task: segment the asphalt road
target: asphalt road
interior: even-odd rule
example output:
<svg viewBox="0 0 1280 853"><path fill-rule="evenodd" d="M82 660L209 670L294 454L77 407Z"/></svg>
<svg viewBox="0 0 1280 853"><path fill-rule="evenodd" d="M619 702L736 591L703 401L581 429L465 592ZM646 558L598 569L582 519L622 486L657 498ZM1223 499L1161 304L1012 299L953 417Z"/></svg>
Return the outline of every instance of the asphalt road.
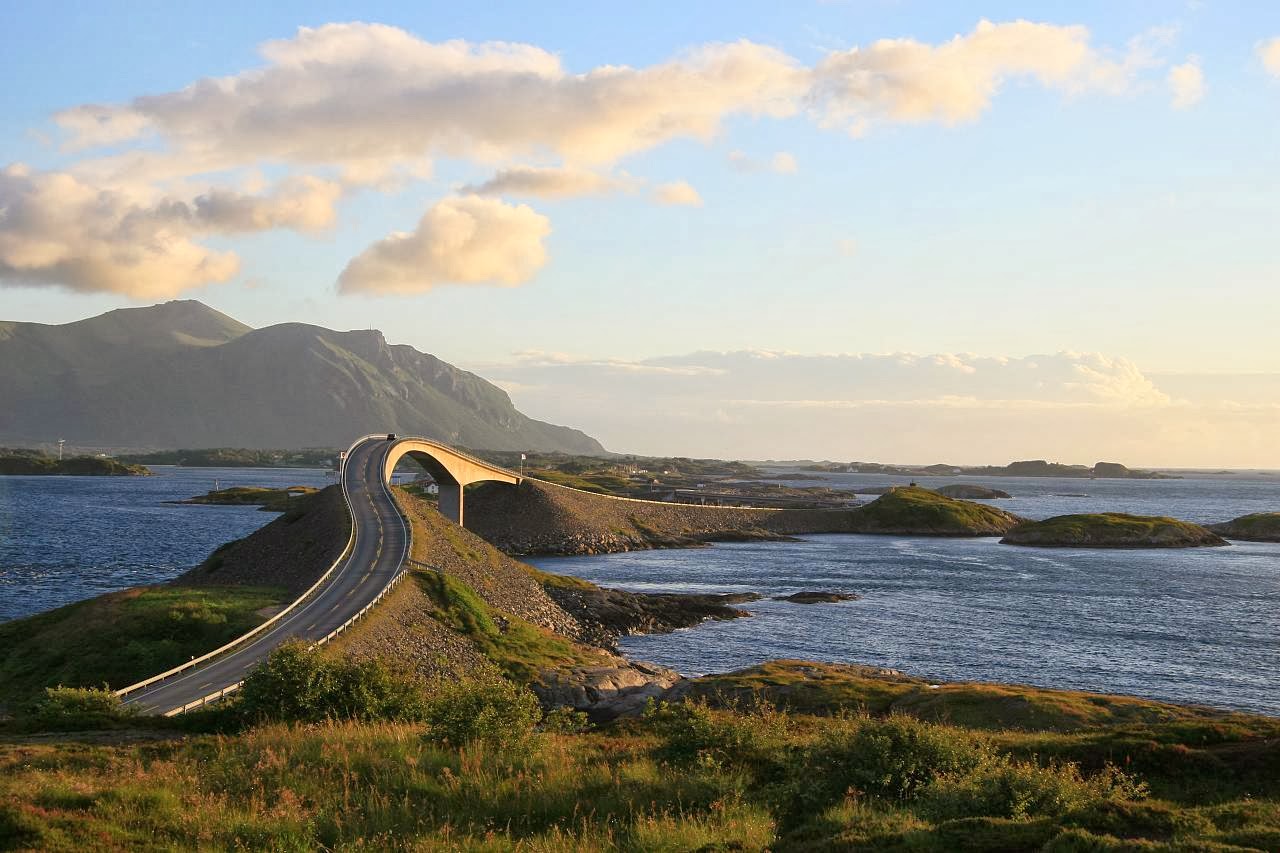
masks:
<svg viewBox="0 0 1280 853"><path fill-rule="evenodd" d="M381 477L384 459L391 444L383 438L367 439L352 448L342 474L357 536L351 555L310 598L266 631L239 647L202 665L125 696L124 702L144 713L162 714L238 683L277 646L291 637L314 641L323 638L372 601L395 576L408 555L408 532Z"/></svg>

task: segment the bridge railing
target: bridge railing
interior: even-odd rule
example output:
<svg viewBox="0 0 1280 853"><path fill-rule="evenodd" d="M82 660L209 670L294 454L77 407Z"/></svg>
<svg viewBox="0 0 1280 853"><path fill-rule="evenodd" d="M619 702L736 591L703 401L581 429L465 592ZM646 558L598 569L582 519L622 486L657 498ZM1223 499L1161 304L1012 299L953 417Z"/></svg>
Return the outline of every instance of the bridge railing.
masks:
<svg viewBox="0 0 1280 853"><path fill-rule="evenodd" d="M346 485L345 472L346 462L355 446L377 435L366 435L353 442L344 455L339 477L340 486L351 524L349 538L343 550L324 573L305 591L285 608L261 624L218 648L161 673L115 691L115 695L123 697L198 666L237 647L262 633L282 619L315 593L354 550L357 534Z"/></svg>
<svg viewBox="0 0 1280 853"><path fill-rule="evenodd" d="M430 566L412 558L412 526L406 520L403 510L386 484L379 479L385 494L395 509L403 530L405 543L404 558L397 572L376 597L343 623L311 644L310 648L315 648L329 642L353 625L364 616L387 595L411 572L414 565L439 571L437 567ZM243 680L178 707L165 712L163 716L170 717L219 701L227 695L240 689L245 684ZM375 436L367 436L356 443L364 440Z"/></svg>

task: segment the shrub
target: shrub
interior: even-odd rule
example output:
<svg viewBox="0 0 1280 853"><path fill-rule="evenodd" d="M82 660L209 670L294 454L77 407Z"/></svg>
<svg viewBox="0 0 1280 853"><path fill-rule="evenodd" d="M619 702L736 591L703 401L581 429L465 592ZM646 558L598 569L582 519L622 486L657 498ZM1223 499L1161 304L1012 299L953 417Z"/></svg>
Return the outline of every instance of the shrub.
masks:
<svg viewBox="0 0 1280 853"><path fill-rule="evenodd" d="M380 661L352 662L326 660L317 649L309 649L302 641L291 641L283 644L248 675L240 692L241 709L250 719L295 722L314 722L328 719L381 720L420 720L425 714L424 695L418 682L394 674Z"/></svg>
<svg viewBox="0 0 1280 853"><path fill-rule="evenodd" d="M45 689L45 698L35 705L30 716L30 722L41 729L52 730L67 730L111 727L136 715L134 710L125 706L119 696L107 689L59 687Z"/></svg>
<svg viewBox="0 0 1280 853"><path fill-rule="evenodd" d="M853 790L889 798L911 799L935 779L946 774L962 774L973 770L989 758L991 750L971 732L921 722L912 718L893 716L881 720L868 719L853 728L838 726L825 733L813 748L810 762L812 775L838 787L840 792Z"/></svg>
<svg viewBox="0 0 1280 853"><path fill-rule="evenodd" d="M541 716L540 706L534 694L526 688L504 680L490 681L465 681L447 686L430 698L424 715L429 725L427 736L430 740L457 745L484 743L511 752L521 752L528 744L533 731Z"/></svg>
<svg viewBox="0 0 1280 853"><path fill-rule="evenodd" d="M588 731L591 727L587 713L567 707L558 707L548 712L543 718L541 726L542 730L549 733L566 735L579 734Z"/></svg>
<svg viewBox="0 0 1280 853"><path fill-rule="evenodd" d="M781 759L791 722L788 714L766 705L759 705L748 710L731 712L713 709L703 701L688 701L681 703L659 703L646 709L646 718L652 730L663 738L660 754L666 759L682 763L694 762L711 766L746 766L757 771L775 768Z"/></svg>
<svg viewBox="0 0 1280 853"><path fill-rule="evenodd" d="M941 776L925 788L921 794L922 810L929 816L938 820L975 816L1006 818L1055 817L1070 811L1106 802L1141 799L1146 796L1146 785L1111 766L1091 777L1085 778L1076 764L1042 766L1033 763L1015 762L1001 759L987 763L967 773L953 773Z"/></svg>

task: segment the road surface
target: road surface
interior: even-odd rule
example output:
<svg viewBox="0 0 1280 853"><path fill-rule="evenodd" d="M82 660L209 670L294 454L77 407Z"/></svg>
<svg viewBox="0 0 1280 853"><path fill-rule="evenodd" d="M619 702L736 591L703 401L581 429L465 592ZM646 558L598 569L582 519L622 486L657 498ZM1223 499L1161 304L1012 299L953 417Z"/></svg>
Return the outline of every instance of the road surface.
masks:
<svg viewBox="0 0 1280 853"><path fill-rule="evenodd" d="M315 641L322 639L370 603L397 574L408 555L408 536L404 523L382 478L383 464L392 443L381 437L365 439L351 449L341 474L357 535L351 554L309 598L266 631L237 648L192 669L126 695L124 703L144 713L163 714L242 682L248 672L284 641L293 638Z"/></svg>

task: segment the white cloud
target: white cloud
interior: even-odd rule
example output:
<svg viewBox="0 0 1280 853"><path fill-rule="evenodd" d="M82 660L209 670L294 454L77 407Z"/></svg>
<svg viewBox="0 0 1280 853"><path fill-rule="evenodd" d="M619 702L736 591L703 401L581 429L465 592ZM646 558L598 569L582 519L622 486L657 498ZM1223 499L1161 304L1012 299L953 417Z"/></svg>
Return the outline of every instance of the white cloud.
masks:
<svg viewBox="0 0 1280 853"><path fill-rule="evenodd" d="M703 206L703 201L699 193L688 183L684 181L677 181L660 185L654 189L654 198L660 203L673 206Z"/></svg>
<svg viewBox="0 0 1280 853"><path fill-rule="evenodd" d="M1280 78L1280 37L1275 37L1260 43L1257 48L1257 53L1266 70L1273 76Z"/></svg>
<svg viewBox="0 0 1280 853"><path fill-rule="evenodd" d="M333 218L333 206L342 191L336 184L307 176L288 179L267 195L248 195L225 189L212 189L188 199L96 187L64 172L35 172L18 164L0 171L0 283L27 286L56 286L82 292L113 292L136 298L171 297L189 289L229 280L240 265L234 253L214 251L193 241L198 235L266 230L279 227L313 231L330 225Z"/></svg>
<svg viewBox="0 0 1280 853"><path fill-rule="evenodd" d="M485 284L516 286L530 279L547 261L543 241L550 231L550 220L524 205L510 205L495 199L469 196L443 199L427 211L413 232L398 232L372 245L349 263L339 278L339 289L344 293L405 294L423 292L441 284Z"/></svg>
<svg viewBox="0 0 1280 853"><path fill-rule="evenodd" d="M511 195L553 198L610 194L620 192L633 192L641 182L627 177L616 177L586 170L558 167L540 167L518 166L497 172L493 177L481 184L462 188L461 192L482 195Z"/></svg>
<svg viewBox="0 0 1280 853"><path fill-rule="evenodd" d="M398 28L377 24L347 23L300 29L294 38L268 42L260 49L267 65L227 77L202 79L178 91L141 97L121 106L87 105L62 112L57 118L78 146L125 140L151 129L182 151L230 164L258 158L307 163L429 156L434 153L498 159L549 151L570 161L604 163L679 137L710 138L724 117L737 113L774 116L793 115L806 84L806 72L782 51L749 42L704 45L666 62L642 68L607 65L576 75L565 70L558 56L534 45L508 43L428 42Z"/></svg>
<svg viewBox="0 0 1280 853"><path fill-rule="evenodd" d="M1186 109L1200 102L1205 94L1206 88L1204 77L1199 58L1191 55L1185 63L1171 67L1166 78L1172 97L1172 105L1177 109Z"/></svg>
<svg viewBox="0 0 1280 853"><path fill-rule="evenodd" d="M841 238L836 241L836 247L840 254L846 257L853 257L857 254L858 248L858 243L855 239L849 238Z"/></svg>
<svg viewBox="0 0 1280 853"><path fill-rule="evenodd" d="M936 46L909 39L888 39L829 54L814 68L814 85L810 95L811 103L828 124L845 126L855 133L864 131L869 124L882 121L911 122L937 121L949 124L974 120L989 107L992 98L1009 79L1029 78L1048 88L1074 93L1093 89L1116 93L1126 91L1139 69L1154 63L1147 40L1135 40L1124 59L1112 59L1090 45L1089 31L1084 26L1062 26L1024 21L997 24L982 20L972 32Z"/></svg>

